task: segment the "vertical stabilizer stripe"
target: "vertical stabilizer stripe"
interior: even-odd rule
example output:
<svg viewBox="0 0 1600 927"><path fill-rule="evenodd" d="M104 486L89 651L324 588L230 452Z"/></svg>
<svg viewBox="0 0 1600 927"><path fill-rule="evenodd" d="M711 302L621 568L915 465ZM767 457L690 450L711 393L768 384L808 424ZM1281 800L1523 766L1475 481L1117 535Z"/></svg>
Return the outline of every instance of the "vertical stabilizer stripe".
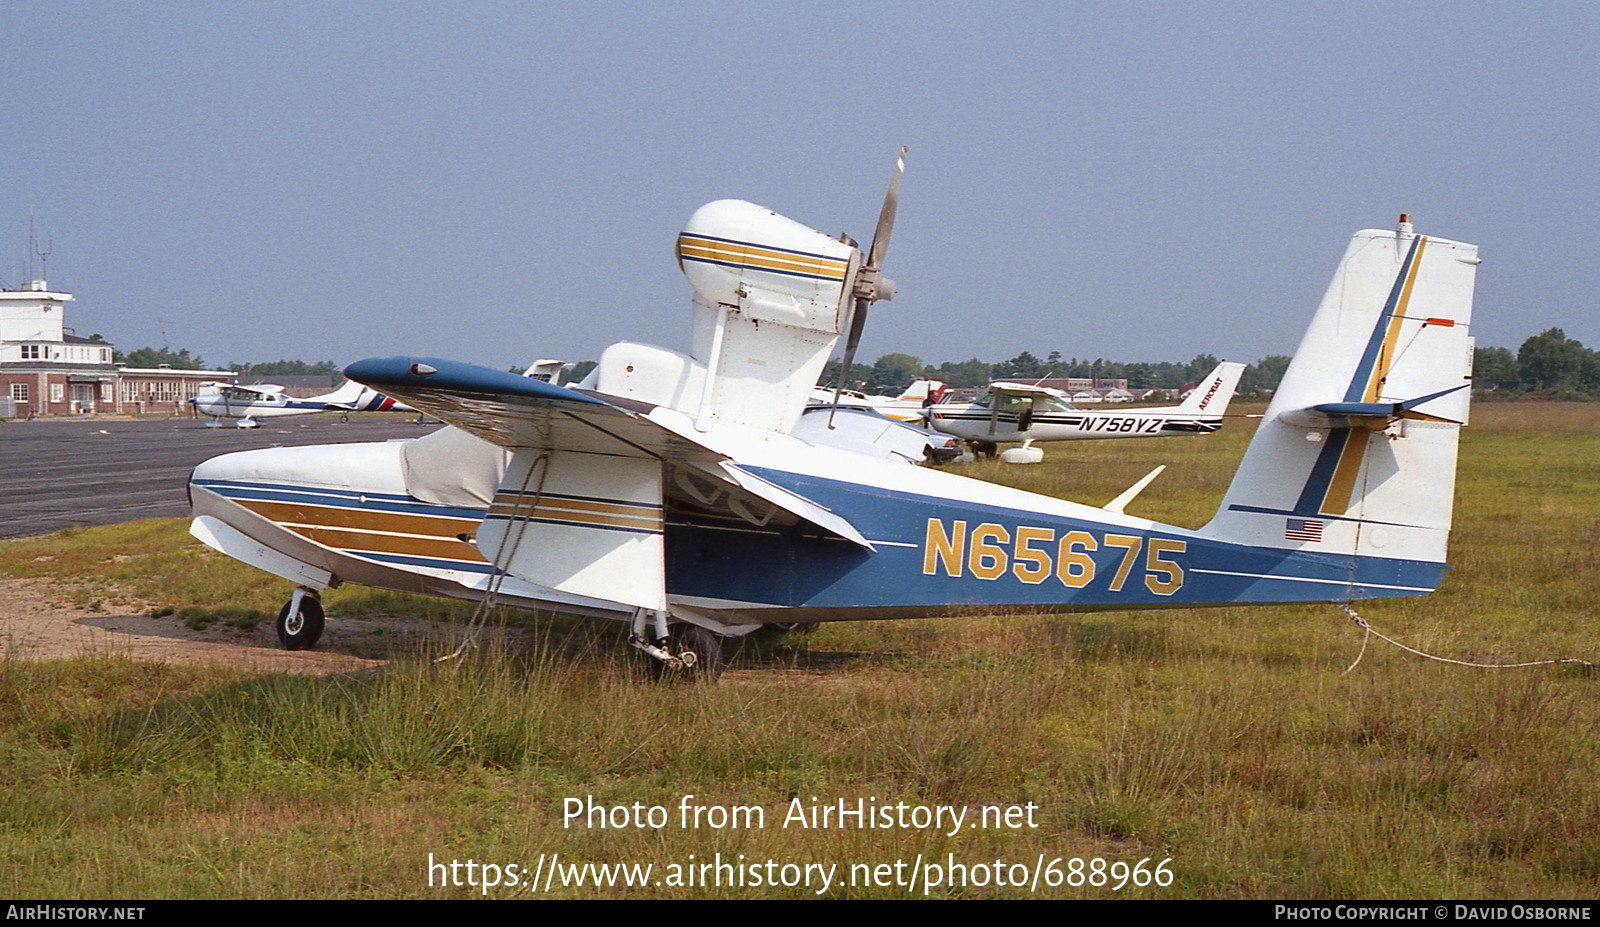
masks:
<svg viewBox="0 0 1600 927"><path fill-rule="evenodd" d="M1400 271L1345 395L1345 402L1376 402L1379 387L1387 375L1401 326L1401 319L1407 307L1426 240L1426 236L1418 236L1414 241Z"/></svg>
<svg viewBox="0 0 1600 927"><path fill-rule="evenodd" d="M1301 495L1293 509L1295 514L1309 515L1319 512L1326 496L1327 490L1332 481L1343 452L1351 436L1350 429L1336 429L1329 432Z"/></svg>
<svg viewBox="0 0 1600 927"><path fill-rule="evenodd" d="M1344 430L1347 438L1333 475L1319 508L1320 512L1331 515L1345 515L1372 433L1364 429L1349 428Z"/></svg>

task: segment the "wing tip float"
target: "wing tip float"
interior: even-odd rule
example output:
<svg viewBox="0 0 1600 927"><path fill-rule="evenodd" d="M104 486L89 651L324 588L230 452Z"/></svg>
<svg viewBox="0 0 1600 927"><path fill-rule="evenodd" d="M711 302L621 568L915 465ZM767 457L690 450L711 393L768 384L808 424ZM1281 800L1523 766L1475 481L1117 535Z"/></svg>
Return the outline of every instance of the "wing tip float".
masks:
<svg viewBox="0 0 1600 927"><path fill-rule="evenodd" d="M430 396L448 394L493 396L508 401L541 402L565 402L596 405L609 405L600 400L530 377L467 363L431 357L392 356L365 359L347 366L343 372L347 378L397 398L427 402Z"/></svg>

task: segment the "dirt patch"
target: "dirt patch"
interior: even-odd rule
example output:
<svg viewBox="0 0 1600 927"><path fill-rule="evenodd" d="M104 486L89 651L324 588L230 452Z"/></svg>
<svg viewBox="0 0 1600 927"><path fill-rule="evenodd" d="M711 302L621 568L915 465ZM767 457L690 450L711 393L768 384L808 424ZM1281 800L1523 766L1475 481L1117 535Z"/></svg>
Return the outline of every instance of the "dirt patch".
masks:
<svg viewBox="0 0 1600 927"><path fill-rule="evenodd" d="M387 656L403 648L413 648L440 634L436 625L408 618L330 619L328 629L317 650L289 652L280 648L270 621L248 630L215 625L196 631L174 616L155 618L143 612L119 607L109 614L72 605L62 588L42 580L0 580L0 655L14 659L46 659L91 656L124 656L134 659L230 666L251 671L319 675L353 671L383 665Z"/></svg>

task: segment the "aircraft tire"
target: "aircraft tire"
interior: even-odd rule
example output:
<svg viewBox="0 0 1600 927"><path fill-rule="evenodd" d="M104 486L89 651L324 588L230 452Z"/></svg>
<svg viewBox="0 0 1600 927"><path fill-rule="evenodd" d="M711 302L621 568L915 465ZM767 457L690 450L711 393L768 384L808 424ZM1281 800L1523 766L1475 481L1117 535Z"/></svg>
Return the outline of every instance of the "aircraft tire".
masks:
<svg viewBox="0 0 1600 927"><path fill-rule="evenodd" d="M721 637L709 630L689 623L677 623L669 626L669 642L666 648L668 652L681 658L692 653L695 659L692 666L678 669L654 658L649 658L652 675L654 679L693 682L714 682L720 675L724 666Z"/></svg>
<svg viewBox="0 0 1600 927"><path fill-rule="evenodd" d="M325 614L318 597L309 594L302 597L299 615L291 619L290 612L294 599L287 601L280 610L276 622L277 635L282 647L290 651L312 649L318 641L325 627Z"/></svg>

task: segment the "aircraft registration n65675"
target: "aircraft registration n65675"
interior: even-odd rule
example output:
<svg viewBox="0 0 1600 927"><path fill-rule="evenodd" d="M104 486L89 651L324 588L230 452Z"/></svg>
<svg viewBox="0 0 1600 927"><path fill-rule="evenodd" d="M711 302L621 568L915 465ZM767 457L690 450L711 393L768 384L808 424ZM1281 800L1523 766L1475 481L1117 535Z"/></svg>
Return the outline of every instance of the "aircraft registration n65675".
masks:
<svg viewBox="0 0 1600 927"><path fill-rule="evenodd" d="M631 641L660 671L715 675L722 637L790 623L1007 612L1118 610L1282 602L1332 602L1428 593L1441 581L1451 520L1457 440L1468 411L1476 246L1415 234L1410 227L1356 232L1214 518L1199 530L1160 524L1124 513L1129 492L1104 508L1033 494L829 442L826 427L790 435L831 352L843 334L847 368L869 304L893 292L880 270L895 212L903 152L867 253L745 201L719 200L696 211L676 243L679 263L692 288L692 347L687 353L627 341L607 348L590 377L570 389L479 366L423 357L377 358L352 364L346 375L452 425L408 442L242 452L206 461L191 476L195 536L217 549L296 584L277 627L286 647L310 647L323 629L319 591L342 582L595 616L629 623Z"/></svg>

